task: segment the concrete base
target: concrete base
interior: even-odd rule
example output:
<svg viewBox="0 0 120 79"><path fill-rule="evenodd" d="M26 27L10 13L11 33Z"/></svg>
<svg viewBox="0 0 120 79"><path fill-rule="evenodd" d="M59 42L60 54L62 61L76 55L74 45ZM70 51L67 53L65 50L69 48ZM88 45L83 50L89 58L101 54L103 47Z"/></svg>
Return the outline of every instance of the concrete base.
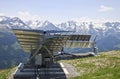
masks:
<svg viewBox="0 0 120 79"><path fill-rule="evenodd" d="M68 73L65 69L61 67L61 65L57 63L58 64L52 64L45 68L40 68L36 69L35 67L25 67L24 65L23 69L21 66L23 65L19 66L19 68L17 68L13 76L14 78L15 79L66 79L66 76Z"/></svg>

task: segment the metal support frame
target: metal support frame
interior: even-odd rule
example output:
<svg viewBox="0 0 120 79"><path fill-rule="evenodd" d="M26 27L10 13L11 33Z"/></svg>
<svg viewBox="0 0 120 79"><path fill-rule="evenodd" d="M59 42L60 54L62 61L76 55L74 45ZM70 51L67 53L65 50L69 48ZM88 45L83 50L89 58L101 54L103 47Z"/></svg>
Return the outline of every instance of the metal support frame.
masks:
<svg viewBox="0 0 120 79"><path fill-rule="evenodd" d="M42 47L41 45L35 52L32 56L32 58L31 56L28 62L30 63L31 60L37 55L39 51ZM31 52L32 54L32 51Z"/></svg>
<svg viewBox="0 0 120 79"><path fill-rule="evenodd" d="M45 46L43 46L48 52L51 57L52 57L53 61L54 61L55 58L54 57L51 53L51 51Z"/></svg>
<svg viewBox="0 0 120 79"><path fill-rule="evenodd" d="M98 48L96 44L96 41L95 41L97 37L97 35L96 35L93 40L93 51L96 57L98 54Z"/></svg>

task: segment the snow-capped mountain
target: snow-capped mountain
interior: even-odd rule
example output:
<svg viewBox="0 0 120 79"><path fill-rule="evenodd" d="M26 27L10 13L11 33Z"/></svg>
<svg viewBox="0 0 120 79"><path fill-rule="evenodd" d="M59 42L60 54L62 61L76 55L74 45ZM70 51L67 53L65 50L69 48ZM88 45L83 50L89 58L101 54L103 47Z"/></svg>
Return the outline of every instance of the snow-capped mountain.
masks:
<svg viewBox="0 0 120 79"><path fill-rule="evenodd" d="M103 37L104 37L118 33L120 33L120 22L110 22L100 23L86 22L78 22L80 23L73 21L70 21L56 25L61 29L64 30L75 31L80 34L95 34L102 38Z"/></svg>
<svg viewBox="0 0 120 79"><path fill-rule="evenodd" d="M12 18L4 16L0 16L0 27L7 26L8 28L21 29L35 29L46 30L44 31L49 30L63 30L72 31L76 31L76 33L83 34L95 34L102 37L107 36L113 34L119 33L120 31L120 22L108 22L102 23L86 22L82 22L68 21L60 24L56 24L56 25L48 21L42 21L38 20L34 21L30 21L24 22L20 19L16 17Z"/></svg>
<svg viewBox="0 0 120 79"><path fill-rule="evenodd" d="M33 29L38 29L46 31L49 30L61 30L52 23L48 21L41 21L35 20L37 21L29 21L25 23Z"/></svg>
<svg viewBox="0 0 120 79"><path fill-rule="evenodd" d="M70 31L76 31L76 22L74 21L70 21L56 25L58 27L63 30Z"/></svg>
<svg viewBox="0 0 120 79"><path fill-rule="evenodd" d="M107 36L113 34L119 33L120 31L120 22L109 22L101 23L87 22L82 22L68 21L60 24L56 24L56 25L48 21L41 21L38 20L34 21L29 21L25 23L33 29L48 30L61 30L72 31L76 31L76 33L83 34L95 34L101 37Z"/></svg>
<svg viewBox="0 0 120 79"><path fill-rule="evenodd" d="M0 28L3 28L1 27L5 28L5 27L9 29L29 29L31 28L22 21L22 20L17 17L12 18L4 16L0 16Z"/></svg>
<svg viewBox="0 0 120 79"><path fill-rule="evenodd" d="M56 25L48 21L40 21L38 20L34 21L30 21L24 22L20 19L16 17L12 18L4 16L0 16L0 26L7 26L8 28L23 29L35 29L46 30L44 31L49 30L63 30L72 31L76 31L76 33L83 34L95 34L101 37L107 36L112 34L112 35L120 32L120 22L108 22L102 23L86 22L81 22L69 21L59 24Z"/></svg>

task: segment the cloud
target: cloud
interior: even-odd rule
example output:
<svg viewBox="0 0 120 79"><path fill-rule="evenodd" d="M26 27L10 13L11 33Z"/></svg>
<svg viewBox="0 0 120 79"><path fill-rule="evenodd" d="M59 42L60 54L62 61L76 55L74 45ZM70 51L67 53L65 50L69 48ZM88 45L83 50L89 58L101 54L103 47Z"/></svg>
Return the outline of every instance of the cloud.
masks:
<svg viewBox="0 0 120 79"><path fill-rule="evenodd" d="M31 20L35 20L40 18L39 17L38 15L33 15L31 14L27 11L19 11L18 13L18 17L25 21Z"/></svg>
<svg viewBox="0 0 120 79"><path fill-rule="evenodd" d="M105 12L113 10L114 8L102 5L101 5L98 11L101 12Z"/></svg>

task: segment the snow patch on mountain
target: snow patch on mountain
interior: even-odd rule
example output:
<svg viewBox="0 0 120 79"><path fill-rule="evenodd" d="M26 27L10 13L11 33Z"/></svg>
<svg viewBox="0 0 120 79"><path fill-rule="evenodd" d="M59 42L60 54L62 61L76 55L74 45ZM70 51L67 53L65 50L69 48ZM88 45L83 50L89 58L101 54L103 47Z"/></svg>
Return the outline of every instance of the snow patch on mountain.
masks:
<svg viewBox="0 0 120 79"><path fill-rule="evenodd" d="M57 27L52 23L48 21L41 21L35 20L37 21L29 21L25 23L27 24L33 29L37 29L46 31L49 30L62 30Z"/></svg>
<svg viewBox="0 0 120 79"><path fill-rule="evenodd" d="M12 18L4 16L0 16L0 27L3 28L1 27L5 26L10 29L29 29L31 28L22 21L22 20L17 17Z"/></svg>

